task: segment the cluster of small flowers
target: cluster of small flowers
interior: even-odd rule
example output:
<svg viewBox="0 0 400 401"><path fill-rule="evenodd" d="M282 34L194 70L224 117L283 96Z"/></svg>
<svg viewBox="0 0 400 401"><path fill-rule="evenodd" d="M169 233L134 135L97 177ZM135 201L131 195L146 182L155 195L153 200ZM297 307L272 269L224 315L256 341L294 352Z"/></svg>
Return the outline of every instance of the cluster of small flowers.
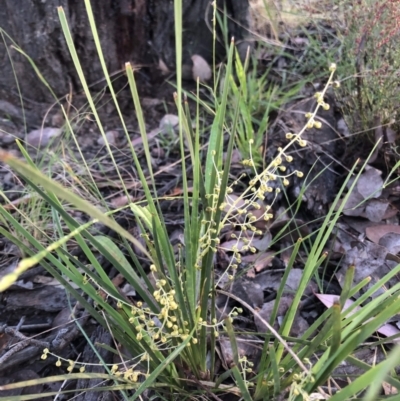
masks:
<svg viewBox="0 0 400 401"><path fill-rule="evenodd" d="M136 367L143 362L149 361L149 354L145 352L136 358L137 362L129 361L129 367L121 369L116 363L110 367L110 372L117 377L121 377L136 383L140 375L147 377L148 373L137 370ZM170 316L164 322L163 327L167 327L173 331L169 333L159 328L155 331L153 325L149 323L149 327L153 330L148 335L152 335L153 340L160 340L161 344L167 342L167 338L178 337L183 341L188 338L189 332L187 329L181 329L172 322L176 322L176 317ZM104 366L99 364L90 364L77 362L72 360L63 358L49 351L49 349L45 348L41 357L42 360L46 360L49 354L57 358L55 365L61 367L64 361L68 366L66 371L72 372L74 368L79 368L79 372L84 373L86 366ZM218 327L223 326L223 322L218 322L216 318L210 323L205 322L199 317L198 324L199 328L205 326L214 329L214 334L217 338L219 335ZM138 317L146 317L147 309L142 307L142 305L139 301L137 309ZM250 373L252 364L242 357L241 362L242 368ZM244 311L240 308L235 307L229 314L231 321L239 314ZM197 344L198 340L193 337L187 345ZM140 328L136 327L136 329L141 331L145 328L140 324ZM155 347L160 350L159 344L154 343ZM139 341L144 337L136 337ZM163 288L162 284L159 288Z"/></svg>
<svg viewBox="0 0 400 401"><path fill-rule="evenodd" d="M299 374L296 373L292 375L292 382L290 390L289 400L295 400L300 394L304 400L311 400L312 399L308 393L304 390L305 386L309 383L314 383L315 379L311 372L311 367L312 367L311 363L309 359L304 359L304 363L308 365L310 369L308 371L299 373Z"/></svg>
<svg viewBox="0 0 400 401"><path fill-rule="evenodd" d="M274 379L268 380L265 379L263 382L263 384L269 387L274 387L275 385L275 381ZM286 370L282 367L279 367L278 370L279 373L284 373L285 371Z"/></svg>
<svg viewBox="0 0 400 401"><path fill-rule="evenodd" d="M183 340L186 338L189 330L178 327L178 320L176 316L170 312L178 309L178 305L175 298L175 289L170 289L166 290L167 284L167 280L163 279L158 279L154 276L157 270L155 265L151 265L150 269L153 275L157 289L153 292L153 296L160 306L160 313L154 313L140 301L133 305L120 299L117 299L103 288L99 287L98 291L105 293L107 297L112 298L116 301L116 305L118 309L123 309L130 314L129 321L137 332L136 338L139 342L144 338L153 340L153 348L160 349L160 344L168 345L168 341L172 338L180 338ZM196 340L192 339L193 344Z"/></svg>
<svg viewBox="0 0 400 401"><path fill-rule="evenodd" d="M125 368L121 370L117 364L112 365L111 369L110 370L113 375L117 377L122 377L126 380L129 380L133 382L137 382L140 375L141 376L147 377L149 373L145 373L141 371L135 369L138 365L141 362L150 360L149 359L148 353L144 353L141 357L139 362L135 364L130 366L129 368Z"/></svg>
<svg viewBox="0 0 400 401"><path fill-rule="evenodd" d="M197 270L201 268L201 262L204 257L209 251L211 249L214 253L217 252L217 247L220 241L218 237L217 233L221 230L222 226L217 227L216 219L215 216L218 211L217 209L220 195L221 185L222 176L223 172L217 170L217 182L214 187L214 193L206 195L206 199L211 199L211 205L206 208L206 212L210 215L208 220L204 219L201 222L204 228L202 237L199 239L200 251L197 259L196 266Z"/></svg>
<svg viewBox="0 0 400 401"><path fill-rule="evenodd" d="M160 306L160 313L154 313L140 301L133 305L120 299L117 299L111 294L99 287L99 291L103 292L110 298L115 300L118 309L123 309L130 315L128 320L133 326L136 331L136 340L140 341L144 339L151 340L154 349L160 349L161 344L166 346L172 338L180 338L184 340L189 332L189 330L178 326L179 323L176 315L169 313L178 309L178 305L175 298L175 289L167 289L167 280L163 279L158 279L154 276L157 270L155 265L151 265L150 267L157 289L153 293L154 298ZM187 325L189 323L183 322ZM192 342L196 341L194 338Z"/></svg>
<svg viewBox="0 0 400 401"><path fill-rule="evenodd" d="M203 326L208 328L212 328L214 331L214 335L215 337L219 337L219 328L220 328L225 332L226 332L226 328L224 326L224 321L219 321L215 318L213 318L211 322L206 322L201 318L199 318L198 323L199 329ZM234 307L231 311L228 316L228 317L232 323L235 317L236 317L243 312L242 308Z"/></svg>
<svg viewBox="0 0 400 401"><path fill-rule="evenodd" d="M248 360L246 356L242 356L239 360L239 362L241 369L243 379L248 388L254 386L254 383L249 381L247 378L248 374L253 372L254 363Z"/></svg>
<svg viewBox="0 0 400 401"><path fill-rule="evenodd" d="M125 368L121 370L117 364L110 366L110 372L117 377L122 377L126 380L129 380L133 382L137 382L139 375L147 376L148 374L134 369L143 361L148 361L149 356L146 352L139 358L135 358L138 359L138 363L131 364L129 368ZM86 366L104 366L100 364L91 364L81 363L68 359L63 358L54 354L55 353L50 352L48 348L44 348L41 358L43 360L47 359L48 355L51 355L57 358L55 365L58 367L62 366L64 361L68 365L67 370L68 372L72 372L74 368L79 367L79 372L84 374Z"/></svg>
<svg viewBox="0 0 400 401"><path fill-rule="evenodd" d="M233 233L231 237L237 239L237 244L242 243L244 244L239 251L239 245L233 247L228 250L233 251L233 256L227 270L231 269L235 270L241 261L241 252L245 251L256 252L256 248L251 245L254 237L263 234L261 230L257 228L257 222L264 220L267 221L273 218L271 211L274 203L281 189L272 183L278 180L286 187L290 184L289 178L294 175L300 178L304 176L303 172L295 170L288 174L286 173L287 169L284 163L292 163L293 157L286 152L296 143L301 147L305 147L308 143L302 137L303 133L307 130L314 128L320 129L323 124L315 119L320 106L325 110L329 110L329 104L325 102L324 97L329 85L336 88L340 86L339 81L333 81L333 75L336 70L336 64L332 63L329 68L330 74L329 80L322 92L317 92L315 95L317 102L314 112L305 114L307 121L302 130L296 134L291 133L287 133L286 137L290 142L283 148L278 148L277 155L265 169L259 174L256 170L255 164L251 156L252 142L250 140L250 159L243 160L242 164L253 169L253 177L249 182L248 187L239 198L234 199L229 195L233 192L232 187L227 189L227 202L221 204L220 209L226 212L225 216L219 228L220 230L227 225L240 229L240 233ZM267 205L263 204L267 193L275 193L273 200ZM232 186L237 185L238 181L246 175L244 173L237 181L233 182ZM227 275L232 281L234 274ZM263 212L254 212L262 208Z"/></svg>
<svg viewBox="0 0 400 401"><path fill-rule="evenodd" d="M151 265L150 269L156 282L157 289L153 292L153 296L160 306L160 311L157 315L147 307L143 307L143 303L139 301L135 306L130 306L131 310L131 315L129 321L134 327L137 332L136 338L139 342L144 338L151 340L154 348L160 350L161 345L165 345L169 346L172 339L181 339L183 342L189 334L189 330L184 326L188 326L188 322L184 321L182 328L178 317L173 313L169 313L178 310L178 305L175 298L175 290L171 289L167 290L167 280L163 279L156 279L155 274L157 270L155 265ZM188 345L197 343L197 338L192 338Z"/></svg>
<svg viewBox="0 0 400 401"><path fill-rule="evenodd" d="M133 382L137 382L140 375L144 375L143 373L137 370L132 369L134 368L130 368L123 372L123 376L125 380L129 380ZM118 370L113 374L118 375Z"/></svg>
<svg viewBox="0 0 400 401"><path fill-rule="evenodd" d="M81 373L85 372L85 368L86 364L77 362L69 359L62 358L50 352L48 348L45 348L41 357L42 360L46 360L49 354L57 358L56 364L57 368L62 366L62 361L66 362L68 365L67 370L68 372L72 372L73 370L77 365L80 366L79 371Z"/></svg>

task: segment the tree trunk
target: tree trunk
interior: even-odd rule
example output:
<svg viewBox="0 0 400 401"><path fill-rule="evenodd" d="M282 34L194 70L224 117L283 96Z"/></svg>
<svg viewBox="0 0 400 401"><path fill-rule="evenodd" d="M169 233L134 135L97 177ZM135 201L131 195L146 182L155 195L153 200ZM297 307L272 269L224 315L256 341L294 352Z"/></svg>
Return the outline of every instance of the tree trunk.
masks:
<svg viewBox="0 0 400 401"><path fill-rule="evenodd" d="M38 77L27 57L16 50L11 44L19 46L30 58L58 97L64 96L70 92L80 92L81 87L62 32L57 12L57 6L62 6L65 12L82 67L89 84L96 89L104 88L103 74L98 59L83 0L2 0L0 10L0 26L4 31L3 40L0 44L0 112L11 114L15 113L11 105L21 107L21 93L25 108L32 104L53 102L54 98ZM101 43L106 60L108 71L112 74L122 70L125 62L129 61L142 67L150 81L160 74L158 67L161 61L173 72L175 63L174 12L173 0L103 0L91 2ZM190 57L197 53L210 62L212 58L212 6L210 0L183 0L183 17L184 63L191 63ZM243 42L247 34L248 20L248 0L218 0L218 9L227 11L229 35ZM217 46L217 54L220 59L224 58L225 50L221 34Z"/></svg>

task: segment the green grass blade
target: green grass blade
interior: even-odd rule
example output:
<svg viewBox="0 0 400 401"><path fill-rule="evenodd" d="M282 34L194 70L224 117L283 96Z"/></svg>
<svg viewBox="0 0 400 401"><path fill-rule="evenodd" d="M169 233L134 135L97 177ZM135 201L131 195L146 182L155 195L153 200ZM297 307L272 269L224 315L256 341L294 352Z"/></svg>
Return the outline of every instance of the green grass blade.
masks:
<svg viewBox="0 0 400 401"><path fill-rule="evenodd" d="M341 195L345 189L348 182L356 166L356 164L349 173L328 213L316 238L309 254L307 260L302 277L291 306L286 314L281 332L282 336L287 336L289 333L293 323L295 315L299 307L299 303L307 285L318 267L319 258L323 255L325 245L328 240L331 233L349 196L357 181L357 179L355 179L353 184L338 210L335 209L339 201ZM281 346L277 353L278 360L280 359L283 352L283 347ZM360 172L358 176L362 173Z"/></svg>
<svg viewBox="0 0 400 401"><path fill-rule="evenodd" d="M330 322L332 333L330 349L329 357L330 356L334 355L338 350L340 346L341 342L341 330L342 332L341 323L341 308L339 300L336 300L333 305L332 308L331 322Z"/></svg>
<svg viewBox="0 0 400 401"><path fill-rule="evenodd" d="M235 366L231 368L237 385L241 391L241 395L245 401L253 401L248 389L248 384L245 382L239 369L241 365L239 360L239 356L237 344L233 326L229 318L225 318L225 323L228 335L230 340L230 344L232 349L233 359Z"/></svg>
<svg viewBox="0 0 400 401"><path fill-rule="evenodd" d="M46 176L42 173L26 164L10 154L0 149L0 160L10 165L15 171L28 178L37 185L41 185L43 188L51 193L56 193L58 197L69 202L92 217L118 233L118 234L127 239L140 249L146 256L150 257L150 256L139 241L136 240L129 232L124 229L112 219L85 200L81 198Z"/></svg>
<svg viewBox="0 0 400 401"><path fill-rule="evenodd" d="M349 300L349 296L353 283L355 271L355 267L356 266L352 265L347 269L342 290L340 297L340 305L343 310L346 300Z"/></svg>
<svg viewBox="0 0 400 401"><path fill-rule="evenodd" d="M215 168L220 169L222 161L222 151L223 129L227 107L227 103L230 86L230 78L232 71L232 64L234 49L234 44L232 40L229 51L223 90L221 104L217 106L216 115L211 130L205 168L205 174L206 190L207 194L213 194L216 181L216 175Z"/></svg>
<svg viewBox="0 0 400 401"><path fill-rule="evenodd" d="M312 388L323 383L329 376L333 370L339 363L347 358L355 348L370 336L382 325L393 316L400 312L400 307L397 296L392 296L383 304L377 297L374 308L363 308L367 310L357 312L364 312L360 316L360 322L355 325L358 329L355 331L348 327L342 331L342 336L345 340L338 350L329 358L327 353L320 358L313 368L316 380ZM368 321L367 320L371 317L368 315L377 311L377 315ZM349 329L349 335L347 332Z"/></svg>
<svg viewBox="0 0 400 401"><path fill-rule="evenodd" d="M156 380L166 367L173 363L173 362L179 355L184 349L192 338L194 330L188 336L188 337L165 358L151 373L146 379L139 387L136 391L134 395L130 399L130 401L136 400L146 389L150 388Z"/></svg>
<svg viewBox="0 0 400 401"><path fill-rule="evenodd" d="M116 247L108 238L100 236L92 236L88 231L84 230L82 234L94 248L107 258L118 271L122 274L155 313L159 310L158 306L154 304L154 298L148 293L148 289L152 289L152 286L147 279L147 275L143 270L135 255L131 251L131 255L134 261L136 261L135 265L141 275L139 277L135 271L126 260L123 255L118 257L113 257L117 254L109 251L112 249L118 253L119 251ZM119 293L114 288L114 286L108 276L104 271L80 234L74 236L79 245L92 264L100 278L94 278L97 282L112 293L116 291L114 296L119 297ZM80 227L80 224L73 219L64 209L56 197L52 193L48 194L44 192L27 178L25 178L26 182L44 199L55 209L64 220L70 229L74 230ZM140 279L144 279L148 286L144 288ZM126 242L126 249L131 250L131 248ZM88 276L92 278L92 272L87 272ZM70 259L76 263L81 263L73 258ZM85 270L85 266L80 266L81 269ZM119 262L124 259L124 263Z"/></svg>
<svg viewBox="0 0 400 401"><path fill-rule="evenodd" d="M269 347L270 357L270 361L271 361L270 365L272 370L272 378L274 382L274 395L279 395L281 390L281 382L279 370L279 366L277 363L277 361L275 353L275 348L276 347L273 346Z"/></svg>
<svg viewBox="0 0 400 401"><path fill-rule="evenodd" d="M354 396L361 391L369 387L369 389L362 401L372 401L377 399L376 397L381 388L382 382L384 381L390 370L397 366L400 358L400 347L396 347L390 354L387 360L383 361L379 365L372 367L365 373L330 398L330 401L338 401L347 400Z"/></svg>
<svg viewBox="0 0 400 401"><path fill-rule="evenodd" d="M119 180L127 196L128 196L128 193L114 157L113 153L107 140L105 131L100 118L98 111L91 94L76 50L74 41L70 31L65 13L62 7L58 7L58 14L63 33L72 59L77 73L78 75L91 110L101 134L110 157L116 170ZM98 35L90 2L89 0L84 0L85 5L90 25L91 30L102 69L112 97L123 125L124 125L123 118L118 106L115 93L112 86L110 76L108 73L105 60L102 51Z"/></svg>

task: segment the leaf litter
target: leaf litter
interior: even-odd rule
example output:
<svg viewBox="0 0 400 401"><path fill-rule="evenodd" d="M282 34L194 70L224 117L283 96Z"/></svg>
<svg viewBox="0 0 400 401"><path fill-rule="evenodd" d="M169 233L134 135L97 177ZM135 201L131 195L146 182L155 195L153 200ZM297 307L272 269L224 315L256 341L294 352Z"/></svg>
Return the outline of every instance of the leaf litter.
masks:
<svg viewBox="0 0 400 401"><path fill-rule="evenodd" d="M265 321L270 321L275 304L274 296L280 288L287 261L277 255L276 250L294 243L298 238L307 237L312 231L312 224L298 218L283 217L271 224L262 223L259 227L263 229L263 235L253 239L252 243L256 250L254 254L242 249L245 245L244 241L228 240L221 242L218 249L217 272L219 262L223 266L224 254L227 260L235 245L243 254L238 276L232 286L228 278L219 280L219 285L241 299L258 309L258 315L245 317L238 324L237 330L247 330L252 327L255 332L266 333L267 328L260 317ZM375 283L396 263L387 259L387 253L397 254L400 247L400 233L399 226L394 224L380 224L390 205L389 200L381 198L383 183L380 172L371 166L360 178L345 207L344 215L365 219L376 224L372 225L366 224L361 233L354 235L351 240L358 244L344 251L343 267L337 271L336 276L339 283L343 283L346 267L351 264L356 266L355 283L359 282L366 277L372 277ZM16 284L13 292L8 296L5 306L8 311L26 310L52 312L56 323L59 311L68 311L68 302L74 303L73 299L67 300L66 293L38 275ZM302 277L301 261L290 270L285 283L273 327L278 330L291 304ZM259 359L260 346L258 336L237 335L240 355L246 356L256 363ZM295 316L290 335L294 337L300 337L309 329L311 322L309 313L304 313L301 305ZM177 124L176 116L166 114L160 122L159 127L149 133L149 140L156 140L158 136L174 130ZM221 362L226 368L231 366L233 360L230 342L225 336L218 339ZM317 297L327 307L333 306L332 295L318 294L318 286L311 282L304 295L309 298ZM227 315L236 304L220 295L217 302L220 319ZM129 199L124 195L114 197L110 204L116 208L123 207L130 202L140 198L140 193L132 193ZM237 194L232 194L227 201L226 209L244 207ZM398 329L390 323L378 330L382 335L391 336L397 333ZM181 229L171 230L171 241L177 241L177 252L183 237ZM129 285L125 284L120 288L126 297L135 297L136 293ZM355 231L343 218L340 223L344 230ZM135 147L140 145L140 139L135 139L132 143ZM273 238L279 233L279 240L271 246ZM24 292L18 290L30 291L29 303ZM167 175L175 172L173 167L169 172L165 170ZM42 299L48 300L44 306ZM352 303L348 299L346 307ZM337 241L343 238L338 234ZM104 144L99 140L99 147ZM7 272L3 268L2 275ZM165 180L161 174L160 179ZM345 239L346 246L349 241Z"/></svg>
<svg viewBox="0 0 400 401"><path fill-rule="evenodd" d="M325 191L323 181L333 183L331 171L338 167L338 163L326 170L332 159L326 159L317 169L317 175L309 180L309 192L304 192L303 206L294 217L286 198L281 197L275 206L276 214L282 217L270 223L260 222L258 226L264 233L251 240L256 252L252 253L245 249L245 241L229 240L230 234L238 232L233 225L221 240L215 261L216 276L219 287L254 307L258 314L247 313L235 322L235 330L247 333L237 335L239 354L258 364L262 343L257 333L265 333L269 331L263 320L270 323L278 290L282 292L275 319L271 323L276 330L280 329L301 280L307 253L300 251L281 288L282 280L287 269L293 244L300 238L310 237L320 224L315 222L332 202L332 196ZM373 280L363 289L363 293L399 263L394 257L400 252L400 231L398 223L398 210L393 205L393 196L384 189L383 173L377 167L367 166L345 204L344 217L339 220L335 236L331 240L332 248L326 251L332 254L330 277L324 278L322 288L314 280L308 285L289 334L299 339L321 313L321 306L331 307L339 294L321 294L320 290L328 287L327 281L337 280L340 289L349 266L355 266L354 285L369 277ZM53 342L59 340L63 343L57 348L67 359L74 352L65 345L69 342L79 343L79 333L72 330L70 304L79 311L79 304L51 280L46 281L42 270L34 275L21 278L3 299L2 321L9 327L18 327L22 316L27 316L29 326L35 327L52 322L53 331L50 336L44 333L40 335L41 341ZM131 202L143 199L143 193L137 183L136 173L132 168L123 149L127 144L118 134L117 127L106 132L107 139L114 146L130 195L121 194L115 183L115 173L104 151L104 141L92 129L92 140L98 146L82 147L97 180L104 183L101 188L113 208L123 208ZM165 138L176 133L178 121L176 115L159 113L159 125L148 132L147 139L155 156L156 184L165 194L181 195L178 151L171 142L167 154L159 151ZM160 204L165 214L175 252L183 245L182 206L179 201L162 200ZM314 143L310 156L302 154L299 169L321 161L325 156L326 149L331 150L333 159L337 158L337 150L328 147L333 130L325 134L326 144ZM56 145L52 138L62 141L60 129L45 129L38 133L34 131L28 134L28 143L39 148ZM7 369L19 369L21 361L32 361L41 351L38 344L26 343L37 350L29 355L23 347L19 352L19 359L9 358L3 366ZM223 335L218 341L220 363L227 369L232 366L233 353L229 339ZM233 284L228 277L225 270L235 245L243 255ZM238 303L219 293L216 304L218 317L223 319ZM394 319L377 331L384 336L389 337L398 334L399 320ZM140 235L140 229L132 224L132 214L124 208L119 216L121 224ZM128 283L122 281L117 285L128 300L137 299L137 294ZM204 80L209 79L207 69L197 55L194 74ZM239 208L243 205L238 192L229 195L226 208ZM287 190L292 202L301 191L303 183L295 180ZM2 257L0 277L14 267L6 252ZM275 125L275 131L271 128L271 149L281 146L279 129ZM282 124L294 129L297 123L296 112L280 120ZM139 151L143 140L135 131L131 137L131 144ZM240 174L244 167L239 162L241 158L236 151L237 163L233 164L232 174ZM95 333L97 328L86 316L82 321ZM44 368L50 369L50 363L43 363L33 368L39 372ZM112 279L118 278L115 269L109 265L108 270ZM395 277L387 283L389 287L397 283L399 278ZM360 373L348 365L339 369ZM75 243L71 245L77 257L81 257ZM25 200L25 196L14 200L16 206ZM378 347L374 347L378 359L383 357ZM97 228L110 236L114 235L101 226ZM340 124L327 115L332 126ZM347 299L344 310L355 301ZM375 297L386 290L382 288L371 297ZM6 345L1 358L10 351ZM71 164L72 169L80 167L78 162ZM25 328L21 332L28 334L33 329ZM261 204L261 214L265 211L266 205ZM106 260L99 261L106 266ZM352 298L357 299L361 292Z"/></svg>

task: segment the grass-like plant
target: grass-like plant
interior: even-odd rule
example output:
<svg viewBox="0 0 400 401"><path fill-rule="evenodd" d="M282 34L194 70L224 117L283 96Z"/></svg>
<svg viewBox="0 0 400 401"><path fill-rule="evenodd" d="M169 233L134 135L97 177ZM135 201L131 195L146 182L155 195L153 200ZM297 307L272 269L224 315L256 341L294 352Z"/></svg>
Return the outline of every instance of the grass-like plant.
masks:
<svg viewBox="0 0 400 401"><path fill-rule="evenodd" d="M338 202L346 186L346 182L313 241L296 294L278 332L273 327L284 287L301 245L300 239L293 247L293 252L280 286L271 320L267 322L249 305L229 292L229 288L217 289L215 277L215 255L219 245L221 231L232 224L238 229L237 242L243 241L248 252L257 252L251 241L263 234L255 226L256 221L273 219L271 205L264 205L265 193L280 191L272 188L271 182L280 179L285 186L290 179L285 166L294 160L287 152L295 144L307 146L302 135L307 128L319 128L321 123L315 120L319 108L330 108L323 98L332 84L336 66L330 65L330 74L323 90L316 94L316 108L306 115L304 128L300 132L287 134L287 146L278 149L274 158L261 171L253 154L254 138L247 137L249 153L242 163L252 172L246 188L236 198L230 197L237 182L230 182L229 175L236 134L245 132L247 122L243 115L246 84L245 69L235 57L235 45L231 42L226 64L221 72L224 76L221 95L216 97L215 110L204 164L202 157L200 124L192 125L190 112L182 87L182 0L174 0L176 46L177 88L175 98L179 119L179 133L182 172L184 224L183 244L177 251L173 248L157 194L145 123L132 65L126 63L126 72L144 146L144 163L131 145L131 155L144 192L144 200L128 204L141 233L141 241L116 223L114 217L120 210L104 212L83 197L45 175L36 167L26 151L21 147L26 163L5 152L0 151L0 159L10 165L50 208L57 239L46 246L25 227L20 217L15 217L4 207L0 205L0 213L3 224L0 233L20 247L27 257L20 262L15 271L0 280L0 290L4 291L26 270L39 263L65 286L66 290L102 325L110 330L116 342L128 350L132 358L111 366L104 365L105 374L85 373L85 362L65 361L58 357L56 365L67 367L68 374L4 386L8 389L40 383L81 378L100 378L110 380L111 385L102 389L120 391L122 399L133 400L149 389L162 398L203 397L205 393L214 397L227 392L245 400L272 400L285 392L289 400L308 399L314 393L324 394L321 387L340 363L347 360L366 370L366 374L342 391L346 398L338 398L341 392L331 399L348 399L368 387L372 378L383 378L381 372L392 367L398 350L378 370L353 357L352 352L389 318L400 311L397 299L398 286L393 287L354 314L341 310L345 300L357 292L366 282L353 288L350 270L339 302L317 319L300 339L291 338L290 334L300 302L308 283L313 279L325 258L325 246L349 194L356 184L356 179L339 207ZM218 291L234 299L263 322L268 329L266 333L256 333L265 340L260 363L256 368L239 353L235 329L235 317L242 311L236 307L222 320L217 318L215 304ZM103 137L110 156L114 160L112 152L76 52L63 9L59 7L59 16L68 46L93 116ZM123 297L98 261L98 254L103 255L137 292L137 301L131 302ZM129 136L105 63L89 0L85 0L89 20L108 87L128 140ZM218 338L222 336L230 340L234 363L223 373L215 370ZM100 222L120 234L123 249L106 236L93 234L91 228L96 222ZM234 281L241 256L239 245L232 248L233 255L225 273L230 283ZM75 240L90 263L85 264L70 254L67 245L71 238ZM358 306L400 270L399 265L353 305ZM93 219L83 225L68 212L74 208L84 212ZM124 191L129 196L117 164L113 161ZM241 73L238 84L234 80L234 62ZM384 379L399 390L400 382L395 378ZM51 349L44 349L42 359L53 353ZM198 118L201 103L199 99L196 105ZM192 174L188 176L188 162L192 167ZM237 97L232 110L231 96ZM292 173L302 177L304 172L296 171ZM246 146L246 139L242 137L242 147Z"/></svg>
<svg viewBox="0 0 400 401"><path fill-rule="evenodd" d="M231 83L230 103L234 105L238 102L239 112L237 127L236 141L237 147L244 159L251 159L256 167L263 166L265 167L264 160L265 135L269 127L269 118L272 112L276 111L290 100L294 99L304 84L303 81L290 85L285 85L279 86L268 82L268 77L271 69L267 69L260 77L254 64L250 69L250 61L249 52L243 64L238 53L236 51L235 58L234 68L236 80L232 78ZM228 116L232 118L234 111L234 107L227 109ZM253 63L258 62L253 58Z"/></svg>
<svg viewBox="0 0 400 401"><path fill-rule="evenodd" d="M343 84L339 93L347 123L353 131L362 132L367 132L381 126L392 124L396 126L399 118L398 109L398 95L397 84L399 76L399 51L397 46L400 35L399 25L400 15L400 7L397 1L363 0L355 4L350 1L340 1L340 8L343 19L338 27L338 32L341 36L342 45L341 58L342 67L338 69Z"/></svg>

